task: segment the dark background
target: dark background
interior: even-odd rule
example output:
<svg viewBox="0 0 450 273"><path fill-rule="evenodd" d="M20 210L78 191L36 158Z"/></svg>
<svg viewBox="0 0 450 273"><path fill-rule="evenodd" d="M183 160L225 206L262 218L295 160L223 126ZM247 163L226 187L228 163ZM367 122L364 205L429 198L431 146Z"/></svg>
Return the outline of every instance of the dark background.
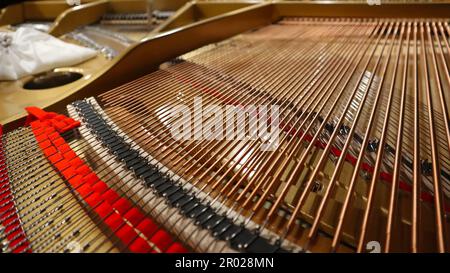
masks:
<svg viewBox="0 0 450 273"><path fill-rule="evenodd" d="M0 264L1 272L27 272L34 273L41 272L50 273L54 272L61 273L75 272L80 273L158 273L231 272L241 272L270 273L274 272L313 273L323 272L336 273L341 272L350 273L355 272L359 273L414 272L426 273L437 272L448 272L449 254L438 255L428 254L357 254L301 254L297 253L287 254L241 254L236 254L93 254L89 255L85 254L0 254ZM274 268L220 268L209 266L205 272L199 268L175 268L176 260L184 257L192 259L218 259L222 257L274 257ZM443 270L439 270L440 265Z"/></svg>
<svg viewBox="0 0 450 273"><path fill-rule="evenodd" d="M0 0L0 8L2 8L11 4L19 3L25 1L23 0Z"/></svg>

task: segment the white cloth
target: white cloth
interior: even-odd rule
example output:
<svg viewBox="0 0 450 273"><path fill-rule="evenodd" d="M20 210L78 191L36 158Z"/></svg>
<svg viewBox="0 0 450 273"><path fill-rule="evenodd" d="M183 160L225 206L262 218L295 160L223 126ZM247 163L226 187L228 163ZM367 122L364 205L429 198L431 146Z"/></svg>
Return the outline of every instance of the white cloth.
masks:
<svg viewBox="0 0 450 273"><path fill-rule="evenodd" d="M97 54L95 50L64 42L46 33L41 32L30 27L20 27L14 32L0 32L0 80L16 80L24 76L38 73L50 70L59 67L75 65L93 57Z"/></svg>

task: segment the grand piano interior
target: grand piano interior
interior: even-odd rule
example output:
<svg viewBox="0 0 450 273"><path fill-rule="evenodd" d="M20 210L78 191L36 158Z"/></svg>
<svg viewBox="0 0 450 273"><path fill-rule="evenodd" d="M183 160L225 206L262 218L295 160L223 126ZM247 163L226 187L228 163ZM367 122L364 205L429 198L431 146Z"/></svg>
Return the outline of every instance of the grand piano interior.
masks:
<svg viewBox="0 0 450 273"><path fill-rule="evenodd" d="M364 1L183 1L95 0L71 6L63 1L27 1L6 6L0 13L0 31L8 33L26 25L67 42L94 49L97 53L93 59L68 67L56 67L38 74L0 82L0 252L149 252L153 253L218 252L268 253L281 252L448 252L450 248L450 67L450 3L442 1ZM4 55L11 44L2 43ZM228 137L227 132L242 132Z"/></svg>

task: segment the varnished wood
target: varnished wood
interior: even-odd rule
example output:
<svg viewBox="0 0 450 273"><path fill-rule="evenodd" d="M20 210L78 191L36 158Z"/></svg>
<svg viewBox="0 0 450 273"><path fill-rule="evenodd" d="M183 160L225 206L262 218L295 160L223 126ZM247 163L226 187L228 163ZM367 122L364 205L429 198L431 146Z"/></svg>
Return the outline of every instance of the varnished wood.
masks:
<svg viewBox="0 0 450 273"><path fill-rule="evenodd" d="M58 17L62 13L72 7L64 1L58 1L50 0L52 1L47 1L31 2L27 1L23 3L24 20L47 21L52 21Z"/></svg>
<svg viewBox="0 0 450 273"><path fill-rule="evenodd" d="M104 0L100 0L94 2L74 7L66 11L58 16L53 25L49 31L49 34L56 36L59 36L69 32L81 26L87 25L97 21L101 18L102 15L106 13L107 9L108 1Z"/></svg>
<svg viewBox="0 0 450 273"><path fill-rule="evenodd" d="M21 22L24 20L23 8L23 4L14 4L16 5L11 5L0 10L0 26L3 25L13 24Z"/></svg>
<svg viewBox="0 0 450 273"><path fill-rule="evenodd" d="M21 23L27 21L53 21L61 14L65 11L71 8L65 1L47 1L28 1L21 3L13 5L8 6L2 9L0 13L0 26L15 24Z"/></svg>
<svg viewBox="0 0 450 273"><path fill-rule="evenodd" d="M199 21L216 16L235 10L240 9L259 3L258 1L232 1L228 2L224 2L217 5L217 3L203 2L192 2L188 3L178 10L176 14L170 18L156 29L155 28L155 32L162 32L177 28L189 24L193 22Z"/></svg>

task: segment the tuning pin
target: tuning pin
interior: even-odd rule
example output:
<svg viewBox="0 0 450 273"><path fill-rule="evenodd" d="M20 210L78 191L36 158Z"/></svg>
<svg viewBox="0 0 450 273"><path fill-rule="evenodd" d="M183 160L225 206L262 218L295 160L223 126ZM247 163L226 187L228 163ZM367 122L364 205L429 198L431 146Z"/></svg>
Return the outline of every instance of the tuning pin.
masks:
<svg viewBox="0 0 450 273"><path fill-rule="evenodd" d="M283 238L281 237L277 237L274 242L274 245L278 247L281 247L283 240Z"/></svg>
<svg viewBox="0 0 450 273"><path fill-rule="evenodd" d="M89 248L91 246L90 243L86 243L83 247L83 251L86 252Z"/></svg>
<svg viewBox="0 0 450 273"><path fill-rule="evenodd" d="M379 144L379 140L377 139L371 139L373 140L369 140L367 148L369 152L376 152L378 148Z"/></svg>
<svg viewBox="0 0 450 273"><path fill-rule="evenodd" d="M83 248L80 243L79 243L75 241L72 241L68 243L64 251L66 253L81 253L83 252Z"/></svg>
<svg viewBox="0 0 450 273"><path fill-rule="evenodd" d="M350 127L346 125L342 124L340 127L340 129L339 133L342 135L347 135L349 133L350 129Z"/></svg>
<svg viewBox="0 0 450 273"><path fill-rule="evenodd" d="M385 150L390 153L393 154L395 154L395 149L391 146L388 144L385 145Z"/></svg>
<svg viewBox="0 0 450 273"><path fill-rule="evenodd" d="M332 121L328 123L326 123L325 128L330 134L333 132L336 126L334 122Z"/></svg>
<svg viewBox="0 0 450 273"><path fill-rule="evenodd" d="M262 228L267 224L265 223L262 225L257 225L254 230L254 234L259 236L261 233Z"/></svg>
<svg viewBox="0 0 450 273"><path fill-rule="evenodd" d="M315 181L311 189L311 191L316 193L321 191L323 188L323 184L318 181Z"/></svg>
<svg viewBox="0 0 450 273"><path fill-rule="evenodd" d="M421 162L422 174L427 175L427 176L431 174L432 168L432 163L427 160L429 159L423 159L425 160L421 160Z"/></svg>
<svg viewBox="0 0 450 273"><path fill-rule="evenodd" d="M366 181L371 180L372 177L370 173L365 170L363 171L362 172L362 176Z"/></svg>
<svg viewBox="0 0 450 273"><path fill-rule="evenodd" d="M0 253L6 253L10 252L9 245L9 241L5 239L1 241L0 242Z"/></svg>

